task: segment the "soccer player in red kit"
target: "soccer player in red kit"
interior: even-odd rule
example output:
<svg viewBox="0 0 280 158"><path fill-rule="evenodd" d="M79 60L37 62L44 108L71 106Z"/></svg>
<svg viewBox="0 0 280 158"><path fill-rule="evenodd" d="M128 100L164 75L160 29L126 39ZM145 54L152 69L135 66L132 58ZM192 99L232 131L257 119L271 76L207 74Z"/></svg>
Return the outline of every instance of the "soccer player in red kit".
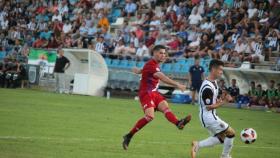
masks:
<svg viewBox="0 0 280 158"><path fill-rule="evenodd" d="M144 66L142 70L134 67L133 72L138 74L142 74L139 91L138 95L145 115L143 118L139 119L135 125L130 131L130 132L123 137L123 146L124 150L127 150L131 139L136 132L137 132L147 124L152 121L154 117L154 113L156 110L162 112L165 116L168 121L177 126L178 129L182 130L187 123L191 121L191 114L180 120L179 121L169 108L168 104L164 97L157 91L160 80L165 83L173 86L183 91L185 90L186 86L179 83L171 79L163 74L160 70L159 63L165 62L166 56L166 50L165 46L161 45L156 45L152 50L153 58L148 61Z"/></svg>

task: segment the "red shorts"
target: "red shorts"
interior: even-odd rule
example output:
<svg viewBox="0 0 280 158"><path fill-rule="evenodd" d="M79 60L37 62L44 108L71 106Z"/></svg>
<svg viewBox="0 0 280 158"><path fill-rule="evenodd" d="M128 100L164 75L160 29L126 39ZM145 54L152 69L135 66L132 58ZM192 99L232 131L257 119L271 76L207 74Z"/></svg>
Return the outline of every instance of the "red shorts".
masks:
<svg viewBox="0 0 280 158"><path fill-rule="evenodd" d="M158 109L157 108L160 102L164 101L165 99L159 92L155 91L153 91L153 92L141 94L139 94L139 98L141 103L141 105L144 111L149 108L153 107L154 109Z"/></svg>

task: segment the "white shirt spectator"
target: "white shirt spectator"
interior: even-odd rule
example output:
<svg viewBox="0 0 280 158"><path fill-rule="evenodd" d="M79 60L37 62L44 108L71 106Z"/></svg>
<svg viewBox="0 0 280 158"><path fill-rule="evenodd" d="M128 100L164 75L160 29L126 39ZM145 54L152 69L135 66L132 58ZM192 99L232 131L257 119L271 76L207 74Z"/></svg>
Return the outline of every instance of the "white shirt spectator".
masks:
<svg viewBox="0 0 280 158"><path fill-rule="evenodd" d="M63 31L65 34L70 32L72 28L72 24L70 23L67 24L67 23L63 25Z"/></svg>
<svg viewBox="0 0 280 158"><path fill-rule="evenodd" d="M249 17L250 19L257 13L258 9L254 8L250 9L247 10L248 15L248 19Z"/></svg>
<svg viewBox="0 0 280 158"><path fill-rule="evenodd" d="M172 5L167 8L167 12L173 11L177 12L178 8L179 7L175 4L173 5Z"/></svg>
<svg viewBox="0 0 280 158"><path fill-rule="evenodd" d="M61 14L56 14L52 16L52 21L55 21L56 19L61 22L62 21L62 17Z"/></svg>
<svg viewBox="0 0 280 158"><path fill-rule="evenodd" d="M243 1L241 0L239 1L235 0L233 6L235 7L233 8L237 8L236 9L241 7L243 3Z"/></svg>
<svg viewBox="0 0 280 158"><path fill-rule="evenodd" d="M135 12L137 8L136 4L131 2L132 3L126 3L125 8L125 12L128 13L134 13Z"/></svg>
<svg viewBox="0 0 280 158"><path fill-rule="evenodd" d="M33 31L36 29L36 23L31 21L27 24L27 29Z"/></svg>
<svg viewBox="0 0 280 158"><path fill-rule="evenodd" d="M188 19L190 20L189 23L190 24L196 25L200 23L199 22L203 19L202 18L200 14L197 14L193 15L195 14L191 14Z"/></svg>
<svg viewBox="0 0 280 158"><path fill-rule="evenodd" d="M88 32L88 28L84 26L81 26L79 29L80 34L82 35L86 35Z"/></svg>
<svg viewBox="0 0 280 158"><path fill-rule="evenodd" d="M43 22L39 22L41 23L38 23L37 28L39 31L45 30L47 27L47 23Z"/></svg>
<svg viewBox="0 0 280 158"><path fill-rule="evenodd" d="M97 43L96 43L95 47L95 51L97 51L99 53L104 53L104 43L103 42L99 42Z"/></svg>
<svg viewBox="0 0 280 158"><path fill-rule="evenodd" d="M104 3L101 1L100 1L96 3L94 7L94 9L99 10L105 8L105 3Z"/></svg>
<svg viewBox="0 0 280 158"><path fill-rule="evenodd" d="M8 28L9 21L7 19L3 21L1 21L1 28L4 30Z"/></svg>
<svg viewBox="0 0 280 158"><path fill-rule="evenodd" d="M151 25L154 27L150 27L150 31L155 29L159 29L157 28L159 27L161 23L160 20L154 20L150 22L150 26Z"/></svg>
<svg viewBox="0 0 280 158"><path fill-rule="evenodd" d="M221 61L226 62L230 61L229 60L229 54L225 53L221 58Z"/></svg>
<svg viewBox="0 0 280 158"><path fill-rule="evenodd" d="M59 14L64 15L62 14L67 14L69 10L68 6L66 4L58 8L59 12Z"/></svg>
<svg viewBox="0 0 280 158"><path fill-rule="evenodd" d="M111 9L113 4L112 1L106 1L108 2L104 2L104 8L107 8L105 9L110 10Z"/></svg>
<svg viewBox="0 0 280 158"><path fill-rule="evenodd" d="M237 39L241 36L239 34L235 33L232 35L232 41L235 45L237 41Z"/></svg>
<svg viewBox="0 0 280 158"><path fill-rule="evenodd" d="M131 37L130 39L130 43L133 43L136 48L140 47L139 46L139 42L138 38L134 37Z"/></svg>
<svg viewBox="0 0 280 158"><path fill-rule="evenodd" d="M216 34L214 37L214 40L218 41L223 40L224 37L223 34L219 33L220 34Z"/></svg>
<svg viewBox="0 0 280 158"><path fill-rule="evenodd" d="M210 9L217 1L218 0L207 0L207 2Z"/></svg>
<svg viewBox="0 0 280 158"><path fill-rule="evenodd" d="M147 45L143 45L143 46L138 48L136 52L136 56L141 57L150 57L149 50L146 46Z"/></svg>
<svg viewBox="0 0 280 158"><path fill-rule="evenodd" d="M272 47L277 47L277 43L278 39L277 37L268 37L267 39L269 42L269 46Z"/></svg>
<svg viewBox="0 0 280 158"><path fill-rule="evenodd" d="M256 42L252 42L252 46L253 50L255 53L255 54L259 55L260 54L261 56L263 47L264 46L260 43Z"/></svg>
<svg viewBox="0 0 280 158"><path fill-rule="evenodd" d="M6 16L8 15L6 11L1 11L0 14L0 22L4 21L4 17L8 17Z"/></svg>
<svg viewBox="0 0 280 158"><path fill-rule="evenodd" d="M248 45L243 43L239 43L237 42L234 49L236 51L239 53L245 52L248 46Z"/></svg>

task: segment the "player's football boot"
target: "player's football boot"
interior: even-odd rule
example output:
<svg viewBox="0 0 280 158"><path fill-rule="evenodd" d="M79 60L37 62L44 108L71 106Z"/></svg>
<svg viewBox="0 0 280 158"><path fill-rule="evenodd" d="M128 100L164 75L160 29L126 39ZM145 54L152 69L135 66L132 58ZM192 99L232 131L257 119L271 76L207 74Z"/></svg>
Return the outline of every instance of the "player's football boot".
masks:
<svg viewBox="0 0 280 158"><path fill-rule="evenodd" d="M189 115L184 118L180 120L179 121L177 125L177 127L180 131L181 130L185 127L185 125L191 121L192 116L190 115Z"/></svg>
<svg viewBox="0 0 280 158"><path fill-rule="evenodd" d="M122 143L124 151L125 150L127 150L132 137L130 134L125 134L127 135L123 136L123 143Z"/></svg>
<svg viewBox="0 0 280 158"><path fill-rule="evenodd" d="M231 155L221 155L221 158L232 158Z"/></svg>

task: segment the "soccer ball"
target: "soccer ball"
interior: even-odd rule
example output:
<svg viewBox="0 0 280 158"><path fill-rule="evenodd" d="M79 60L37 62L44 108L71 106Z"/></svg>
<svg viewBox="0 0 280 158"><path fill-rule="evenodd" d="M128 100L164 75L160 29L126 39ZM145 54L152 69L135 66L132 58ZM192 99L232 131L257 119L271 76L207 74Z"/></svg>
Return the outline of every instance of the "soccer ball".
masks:
<svg viewBox="0 0 280 158"><path fill-rule="evenodd" d="M255 142L257 138L257 134L255 130L252 128L247 128L243 130L242 130L240 134L241 139L244 143L249 144L253 143Z"/></svg>

